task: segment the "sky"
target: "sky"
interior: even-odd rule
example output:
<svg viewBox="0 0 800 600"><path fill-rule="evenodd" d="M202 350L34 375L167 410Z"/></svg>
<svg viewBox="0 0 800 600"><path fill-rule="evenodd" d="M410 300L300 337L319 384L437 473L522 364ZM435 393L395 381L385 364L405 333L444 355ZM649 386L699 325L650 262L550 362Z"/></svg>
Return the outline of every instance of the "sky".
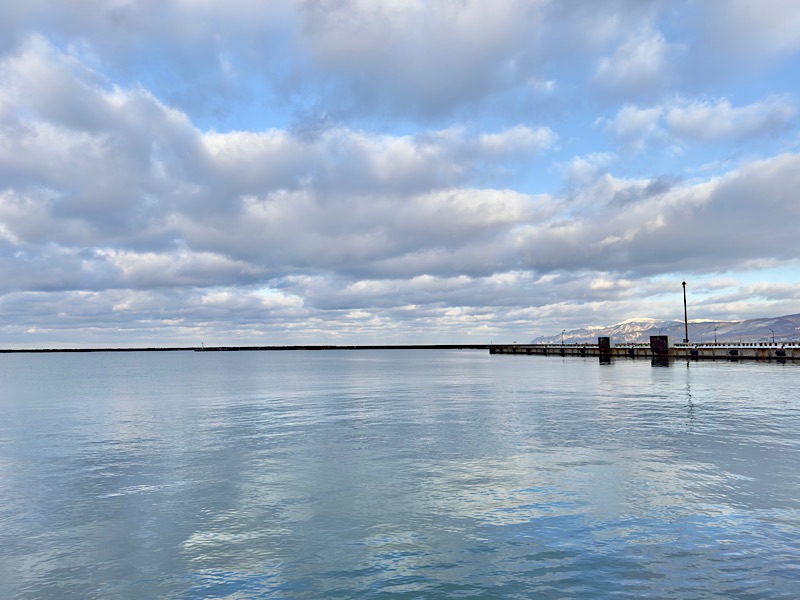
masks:
<svg viewBox="0 0 800 600"><path fill-rule="evenodd" d="M737 320L800 313L800 127L800 3L795 0L225 0L0 0L0 348L21 348L324 344L505 343L592 325L609 325L632 318L683 319L682 281L686 281L689 319Z"/></svg>

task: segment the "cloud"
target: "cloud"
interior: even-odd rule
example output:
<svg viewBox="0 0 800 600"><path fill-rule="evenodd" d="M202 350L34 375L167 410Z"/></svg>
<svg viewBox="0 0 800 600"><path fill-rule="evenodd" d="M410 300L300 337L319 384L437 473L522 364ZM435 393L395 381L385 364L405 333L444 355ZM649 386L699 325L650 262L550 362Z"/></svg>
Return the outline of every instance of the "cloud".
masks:
<svg viewBox="0 0 800 600"><path fill-rule="evenodd" d="M787 154L746 165L720 178L704 182L679 185L659 185L657 181L635 182L603 177L583 193L590 197L595 210L590 213L580 212L543 224L517 228L515 244L527 268L538 271L587 269L648 275L677 271L705 273L735 268L757 257L790 260L793 233L781 224L798 219L798 204L792 200L790 190L800 183L800 155Z"/></svg>
<svg viewBox="0 0 800 600"><path fill-rule="evenodd" d="M585 156L575 157L570 161L565 170L565 181L569 188L581 189L590 184L603 174L607 173L607 167L617 160L617 155L609 152L598 152Z"/></svg>
<svg viewBox="0 0 800 600"><path fill-rule="evenodd" d="M115 238L145 235L169 207L169 201L179 201L181 193L181 172L191 171L201 178L205 167L199 135L182 114L161 104L148 92L138 87L128 90L105 86L97 75L77 64L72 57L59 52L40 38L34 38L16 54L5 59L0 66L0 73L7 109L3 115L0 133L0 177L8 190L13 190L17 206L36 204L34 212L43 218L60 219L67 227L56 233L51 227L39 231L68 243L108 243ZM24 227L35 236L38 227L28 221ZM84 236L80 241L69 234Z"/></svg>
<svg viewBox="0 0 800 600"><path fill-rule="evenodd" d="M755 4L746 0L714 0L700 4L701 30L714 45L745 60L796 51L800 48L797 32L800 27L800 6L792 0L765 0Z"/></svg>
<svg viewBox="0 0 800 600"><path fill-rule="evenodd" d="M259 269L242 261L235 261L220 255L207 252L191 252L185 249L177 252L142 252L107 250L98 251L96 258L106 263L119 274L119 285L129 288L151 288L165 286L176 287L207 286L214 281L216 285L244 283L249 279L257 278L261 273Z"/></svg>
<svg viewBox="0 0 800 600"><path fill-rule="evenodd" d="M598 120L608 133L612 133L627 151L641 152L650 144L658 145L704 143L741 142L777 136L788 132L796 125L797 105L793 97L787 95L771 96L744 106L733 106L728 98L705 99L691 99L677 98L669 102L647 108L640 108L634 105L624 105L612 120Z"/></svg>
<svg viewBox="0 0 800 600"><path fill-rule="evenodd" d="M666 111L665 122L669 132L685 141L717 142L725 140L744 140L758 137L773 136L787 130L797 113L796 103L792 98L785 96L773 96L764 100L741 107L733 107L727 99L702 100L671 107Z"/></svg>
<svg viewBox="0 0 800 600"><path fill-rule="evenodd" d="M614 135L626 150L634 152L641 152L649 142L665 137L665 133L661 124L664 108L659 106L641 109L633 105L626 104L619 111L613 120L607 121L605 129Z"/></svg>
<svg viewBox="0 0 800 600"><path fill-rule="evenodd" d="M352 0L339 3L308 3L302 10L303 38L317 65L336 76L339 85L347 85L347 94L360 109L366 102L387 106L391 111L432 116L445 114L457 106L485 99L487 93L496 94L530 78L531 57L525 43L541 28L540 4L513 0L499 3L486 0L473 0L467 3L371 2Z"/></svg>
<svg viewBox="0 0 800 600"><path fill-rule="evenodd" d="M355 196L342 199L319 199L308 193L281 193L245 200L243 212L214 220L184 215L176 218L175 227L182 232L190 246L254 262L273 275L298 269L329 270L354 276L410 276L426 272L480 272L500 267L502 248L496 242L505 236L508 228L531 217L537 210L537 202L525 195L499 190L446 190L410 197ZM228 231L237 231L237 236L228 235Z"/></svg>
<svg viewBox="0 0 800 600"><path fill-rule="evenodd" d="M536 155L555 142L556 135L546 127L533 128L518 125L505 131L472 135L457 129L430 131L418 136L368 135L360 131L343 128L330 129L310 138L281 130L258 132L206 133L202 137L205 148L226 179L239 182L239 194L256 193L271 189L290 189L306 185L322 191L361 192L378 189L400 193L411 193L438 187L445 187L469 181L477 163L510 160L523 160Z"/></svg>
<svg viewBox="0 0 800 600"><path fill-rule="evenodd" d="M610 94L628 96L648 96L665 88L671 75L668 69L668 60L670 53L676 52L676 48L671 48L661 33L646 28L634 34L616 48L613 54L600 60L593 78L594 85Z"/></svg>
<svg viewBox="0 0 800 600"><path fill-rule="evenodd" d="M491 156L537 152L541 151L551 146L557 140L557 135L550 129L546 127L539 127L534 129L521 125L517 125L500 133L481 134L478 140L478 151L482 154L487 154Z"/></svg>

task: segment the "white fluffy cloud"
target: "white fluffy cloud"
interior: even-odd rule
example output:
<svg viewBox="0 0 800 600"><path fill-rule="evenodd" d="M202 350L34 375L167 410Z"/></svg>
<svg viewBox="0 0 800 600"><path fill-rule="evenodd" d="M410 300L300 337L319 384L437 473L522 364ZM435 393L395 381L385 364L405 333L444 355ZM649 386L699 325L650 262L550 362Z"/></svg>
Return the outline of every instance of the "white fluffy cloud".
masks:
<svg viewBox="0 0 800 600"><path fill-rule="evenodd" d="M795 124L797 113L797 103L793 97L786 95L768 97L744 106L733 106L727 98L712 99L708 98L690 100L679 98L659 105L643 108L633 105L624 105L613 119L605 121L605 129L611 133L626 147L640 152L650 143L664 144L672 142L677 144L735 142L768 137L775 137L790 130Z"/></svg>
<svg viewBox="0 0 800 600"><path fill-rule="evenodd" d="M684 140L707 142L734 140L776 135L787 129L797 114L796 102L791 98L785 96L773 97L741 107L733 107L727 99L709 100L698 100L671 107L666 111L665 122L668 129L672 134Z"/></svg>
<svg viewBox="0 0 800 600"><path fill-rule="evenodd" d="M594 83L600 88L620 95L631 96L650 95L663 89L671 75L669 69L669 54L678 51L669 46L661 34L647 28L635 33L616 48L612 55L601 59L594 74Z"/></svg>

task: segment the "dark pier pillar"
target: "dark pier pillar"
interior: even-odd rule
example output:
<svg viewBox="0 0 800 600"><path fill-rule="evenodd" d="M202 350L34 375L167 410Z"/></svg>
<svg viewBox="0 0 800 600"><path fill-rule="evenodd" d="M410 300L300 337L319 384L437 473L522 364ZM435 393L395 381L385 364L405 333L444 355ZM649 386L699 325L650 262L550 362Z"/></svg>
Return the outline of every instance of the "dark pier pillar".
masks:
<svg viewBox="0 0 800 600"><path fill-rule="evenodd" d="M598 350L601 363L609 363L611 359L611 348L610 337L598 337Z"/></svg>

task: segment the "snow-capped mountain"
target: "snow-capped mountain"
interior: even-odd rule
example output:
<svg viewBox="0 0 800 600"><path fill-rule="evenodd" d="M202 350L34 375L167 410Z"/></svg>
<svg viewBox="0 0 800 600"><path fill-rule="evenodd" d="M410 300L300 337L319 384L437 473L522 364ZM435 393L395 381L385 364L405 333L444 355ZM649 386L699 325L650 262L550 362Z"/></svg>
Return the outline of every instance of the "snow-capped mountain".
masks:
<svg viewBox="0 0 800 600"><path fill-rule="evenodd" d="M763 342L770 341L783 342L800 340L800 314L779 317L737 321L694 320L689 322L689 341L694 342L746 342ZM597 326L565 331L563 335L563 343L596 343L599 336L607 336L615 343L648 343L651 335L667 335L674 341L682 341L685 335L685 326L683 321L670 320L666 321L646 318L635 318L607 327ZM531 343L561 343L562 339L561 331L553 335L536 337Z"/></svg>

